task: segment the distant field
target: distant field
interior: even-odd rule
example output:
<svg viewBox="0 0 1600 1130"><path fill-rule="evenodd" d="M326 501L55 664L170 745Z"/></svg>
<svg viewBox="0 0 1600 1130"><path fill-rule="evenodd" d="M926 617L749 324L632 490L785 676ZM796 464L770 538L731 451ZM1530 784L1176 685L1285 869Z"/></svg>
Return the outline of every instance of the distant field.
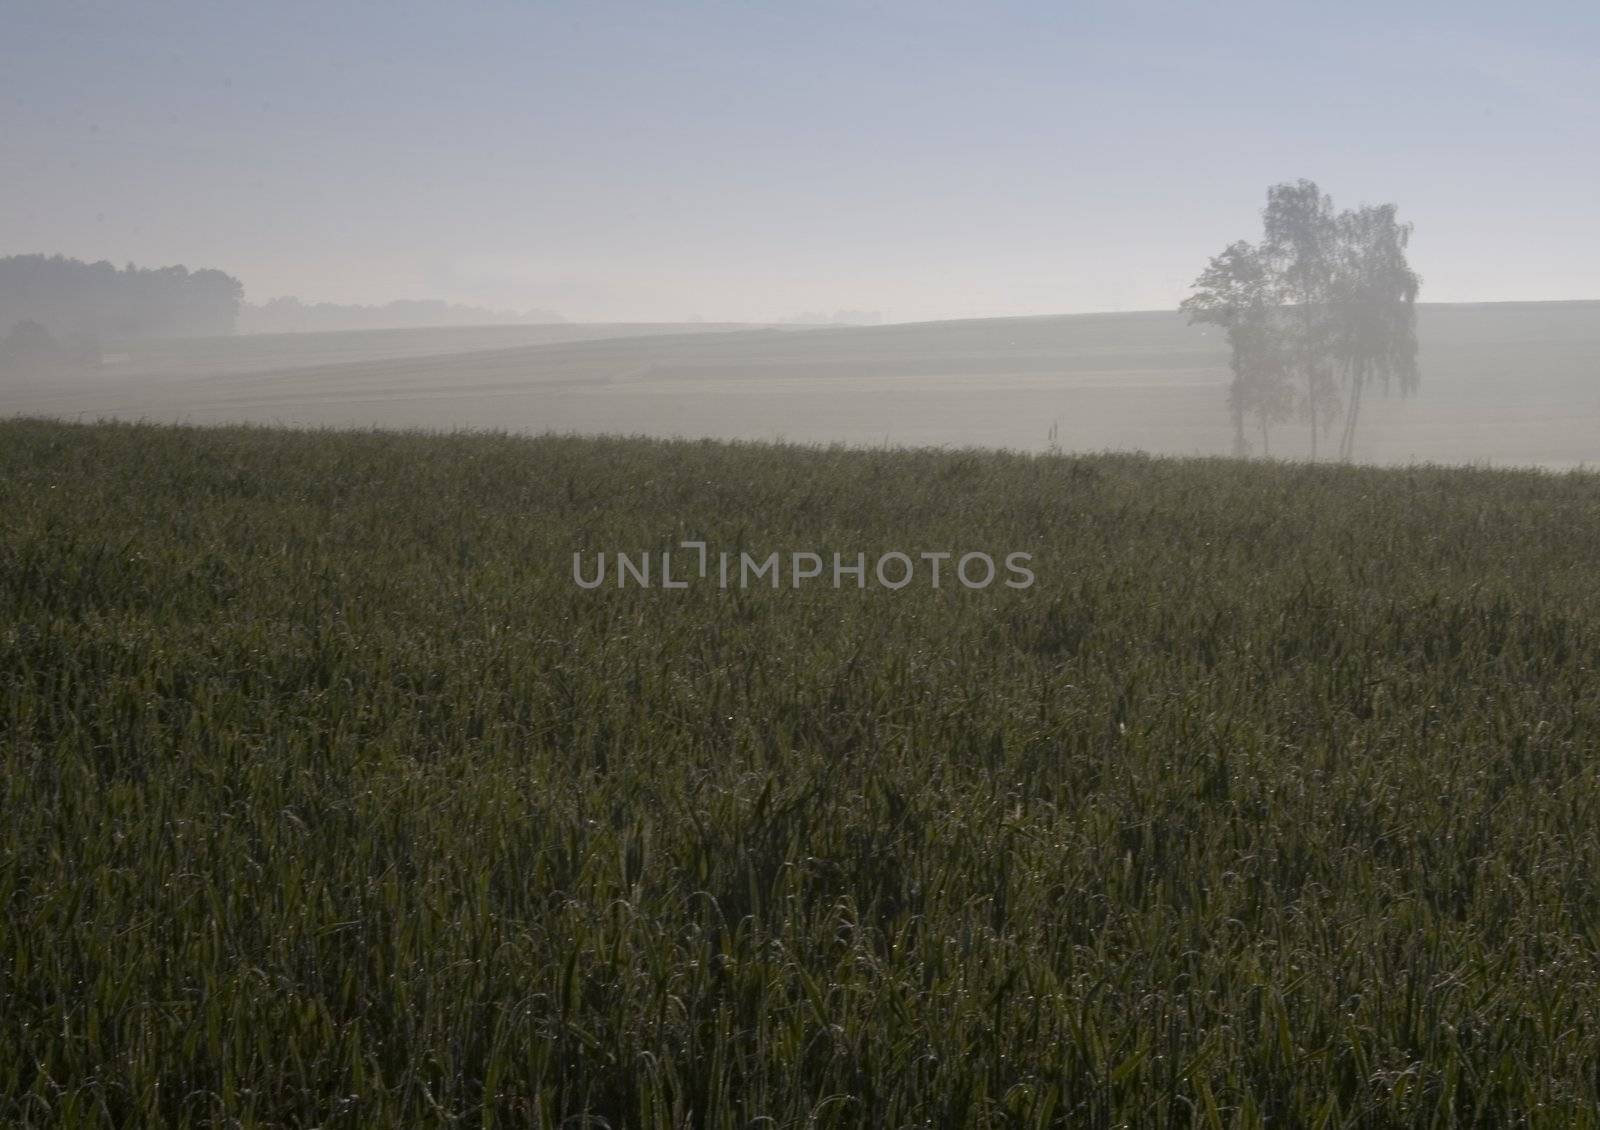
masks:
<svg viewBox="0 0 1600 1130"><path fill-rule="evenodd" d="M859 451L612 440L174 429L9 421L0 434L0 1123L72 1125L683 1127L1596 1126L1600 1109L1600 695L1600 476L924 451ZM576 588L572 553L666 551L687 538L732 551L1032 553L1034 588L905 587Z"/></svg>
<svg viewBox="0 0 1600 1130"><path fill-rule="evenodd" d="M1220 339L1169 312L801 330L750 329L690 334L695 327L498 327L450 330L201 341L148 347L97 377L43 386L0 388L0 412L99 418L436 428L488 427L520 430L906 445L970 445L1028 450L1139 450L1169 454L1227 454L1231 435L1225 408L1228 356ZM1430 461L1561 467L1600 462L1600 302L1421 307L1422 392L1410 402L1371 400L1357 447L1358 459L1380 463ZM1291 458L1308 454L1304 430L1296 426L1276 429L1270 453ZM586 334L597 340L531 339L546 334Z"/></svg>
<svg viewBox="0 0 1600 1130"><path fill-rule="evenodd" d="M359 362L406 360L526 346L644 336L711 333L754 327L731 323L618 323L596 324L503 325L240 335L220 338L146 340L107 346L109 374L117 377L239 374Z"/></svg>

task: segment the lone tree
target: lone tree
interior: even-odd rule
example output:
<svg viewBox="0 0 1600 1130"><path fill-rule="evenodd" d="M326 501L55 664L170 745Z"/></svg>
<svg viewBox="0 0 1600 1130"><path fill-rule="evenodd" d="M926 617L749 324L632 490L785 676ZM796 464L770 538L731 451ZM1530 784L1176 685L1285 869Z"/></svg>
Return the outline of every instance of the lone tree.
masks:
<svg viewBox="0 0 1600 1130"><path fill-rule="evenodd" d="M17 323L0 341L0 372L12 371L34 376L60 368L63 352L61 346L45 326L35 320L24 320Z"/></svg>
<svg viewBox="0 0 1600 1130"><path fill-rule="evenodd" d="M1369 384L1377 383L1386 394L1394 386L1403 397L1415 392L1420 383L1415 328L1415 302L1421 278L1409 268L1405 254L1411 227L1397 222L1393 204L1347 211L1339 219L1338 247L1343 258L1335 277L1333 354L1342 378L1345 409L1339 456L1347 460L1352 457L1363 392Z"/></svg>
<svg viewBox="0 0 1600 1130"><path fill-rule="evenodd" d="M1404 258L1411 226L1398 223L1393 204L1335 213L1331 199L1310 180L1270 187L1260 245L1237 241L1212 259L1182 306L1192 323L1210 323L1226 329L1232 353L1233 380L1228 391L1236 455L1248 454L1245 420L1254 416L1267 455L1270 424L1289 419L1296 411L1309 426L1311 459L1317 459L1319 442L1342 417L1338 455L1347 461L1353 454L1363 392L1372 384L1408 397L1419 385L1414 305L1421 282Z"/></svg>
<svg viewBox="0 0 1600 1130"><path fill-rule="evenodd" d="M1280 314L1264 258L1246 241L1232 244L1213 260L1195 284L1195 293L1181 305L1193 323L1209 323L1225 329L1231 349L1233 378L1227 398L1234 429L1234 454L1243 457L1250 452L1246 432L1246 417L1254 417L1261 434L1263 454L1269 454L1269 426L1288 419L1293 411L1294 393L1287 376L1289 360L1284 351L1286 338L1278 322Z"/></svg>

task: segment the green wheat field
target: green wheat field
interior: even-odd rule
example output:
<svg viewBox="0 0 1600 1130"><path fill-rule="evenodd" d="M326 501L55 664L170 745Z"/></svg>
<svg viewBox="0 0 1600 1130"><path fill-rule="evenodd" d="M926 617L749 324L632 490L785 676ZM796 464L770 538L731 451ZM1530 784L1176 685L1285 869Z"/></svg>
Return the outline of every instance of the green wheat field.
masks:
<svg viewBox="0 0 1600 1130"><path fill-rule="evenodd" d="M633 440L66 424L0 421L0 1124L22 1126L1030 1127L1595 1125L1600 1122L1600 483L1597 475ZM689 538L729 551L1032 553L1033 588L617 588L574 585L572 553L664 551Z"/></svg>

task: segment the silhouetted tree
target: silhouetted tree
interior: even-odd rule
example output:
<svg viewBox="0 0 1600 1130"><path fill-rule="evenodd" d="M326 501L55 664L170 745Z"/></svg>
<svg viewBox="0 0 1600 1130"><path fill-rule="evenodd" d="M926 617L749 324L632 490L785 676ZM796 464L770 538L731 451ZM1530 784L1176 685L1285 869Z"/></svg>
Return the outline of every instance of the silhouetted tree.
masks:
<svg viewBox="0 0 1600 1130"><path fill-rule="evenodd" d="M1312 182L1305 180L1269 187L1267 206L1263 213L1263 237L1261 252L1278 305L1289 307L1287 355L1297 375L1302 414L1310 423L1311 459L1316 460L1320 433L1338 412L1338 392L1329 355L1333 332L1330 304L1335 275L1337 223L1330 198Z"/></svg>
<svg viewBox="0 0 1600 1130"><path fill-rule="evenodd" d="M1213 323L1228 329L1234 378L1228 394L1236 454L1246 454L1244 419L1253 414L1260 420L1265 454L1268 424L1288 417L1296 405L1310 426L1311 458L1317 459L1320 439L1342 415L1344 423L1339 446L1340 458L1352 457L1363 392L1374 383L1410 395L1419 384L1414 308L1420 282L1404 257L1411 228L1397 222L1393 204L1335 213L1331 199L1311 181L1271 186L1263 216L1263 239L1259 246L1237 241L1211 260L1182 307L1194 322Z"/></svg>
<svg viewBox="0 0 1600 1130"><path fill-rule="evenodd" d="M1250 453L1245 434L1245 418L1254 416L1260 429L1264 456L1270 453L1269 426L1290 417L1295 398L1287 379L1287 338L1271 277L1259 251L1246 241L1238 241L1214 258L1195 284L1195 293L1181 305L1192 323L1213 324L1225 329L1231 349L1233 378L1229 391L1229 406L1234 428L1234 454L1241 457Z"/></svg>
<svg viewBox="0 0 1600 1130"><path fill-rule="evenodd" d="M1350 210L1339 216L1339 261L1333 296L1335 325L1334 358L1343 376L1346 405L1339 455L1345 460L1352 458L1363 393L1375 381L1387 392L1395 385L1402 396L1412 395L1420 382L1415 329L1415 303L1421 280L1409 266L1405 254L1412 226L1398 223L1394 204Z"/></svg>
<svg viewBox="0 0 1600 1130"><path fill-rule="evenodd" d="M45 326L35 320L24 320L17 323L0 342L0 370L31 376L49 373L61 368L66 352Z"/></svg>

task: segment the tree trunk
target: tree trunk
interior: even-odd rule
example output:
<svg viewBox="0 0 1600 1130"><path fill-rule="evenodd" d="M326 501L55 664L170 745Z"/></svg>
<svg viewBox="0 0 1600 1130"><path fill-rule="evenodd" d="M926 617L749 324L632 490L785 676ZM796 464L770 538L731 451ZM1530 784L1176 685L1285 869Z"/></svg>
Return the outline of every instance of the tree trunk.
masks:
<svg viewBox="0 0 1600 1130"><path fill-rule="evenodd" d="M1314 373L1308 376L1308 391L1310 415L1311 437L1310 461L1316 462L1318 457L1318 436L1319 428L1318 409Z"/></svg>
<svg viewBox="0 0 1600 1130"><path fill-rule="evenodd" d="M1310 460L1316 463L1318 454L1318 433L1319 429L1318 408L1319 391L1316 360L1311 348L1311 333L1313 325L1310 293L1303 288L1300 295L1302 330L1303 337L1300 345L1305 371L1306 389L1311 427L1311 447Z"/></svg>
<svg viewBox="0 0 1600 1130"><path fill-rule="evenodd" d="M1353 459L1354 442L1357 431L1361 402L1366 376L1364 366L1359 366L1353 371L1350 398L1350 407L1341 444L1341 458L1348 463Z"/></svg>

